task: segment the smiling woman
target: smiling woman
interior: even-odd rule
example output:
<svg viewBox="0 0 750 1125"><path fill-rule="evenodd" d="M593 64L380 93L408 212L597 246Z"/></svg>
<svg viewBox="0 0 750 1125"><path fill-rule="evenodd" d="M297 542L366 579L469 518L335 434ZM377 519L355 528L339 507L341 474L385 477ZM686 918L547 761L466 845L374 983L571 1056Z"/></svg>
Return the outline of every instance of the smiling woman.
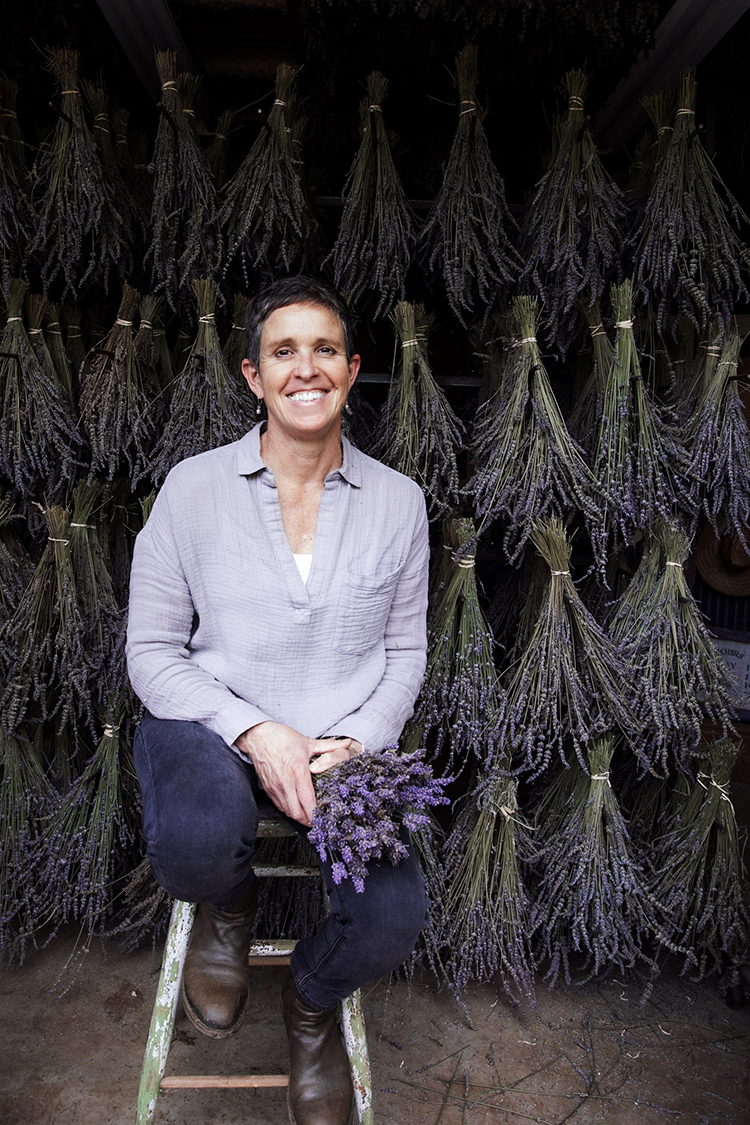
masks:
<svg viewBox="0 0 750 1125"><path fill-rule="evenodd" d="M182 462L171 472L137 541L132 571L128 647L130 678L148 710L133 746L144 798L144 824L153 870L172 896L200 903L185 966L183 996L186 1012L199 1031L223 1039L242 1022L248 992L247 955L257 895L253 866L259 788L288 816L309 827L316 801L312 778L364 751L375 754L397 741L416 699L425 670L428 539L424 497L415 482L357 451L341 434L341 413L360 366L351 344L346 307L332 290L316 280L296 276L273 284L250 304L247 322L249 351L242 370L253 392L266 402L268 418L239 441ZM335 887L329 863L323 865L332 908L318 934L296 944L282 1000L292 1056L289 1090L291 1118L297 1125L347 1125L353 1100L348 1064L336 1023L336 1003L365 983L392 970L408 956L425 921L426 905L420 868L411 854L396 867L373 861L362 894L347 881ZM312 556L308 574L297 567L297 555Z"/></svg>

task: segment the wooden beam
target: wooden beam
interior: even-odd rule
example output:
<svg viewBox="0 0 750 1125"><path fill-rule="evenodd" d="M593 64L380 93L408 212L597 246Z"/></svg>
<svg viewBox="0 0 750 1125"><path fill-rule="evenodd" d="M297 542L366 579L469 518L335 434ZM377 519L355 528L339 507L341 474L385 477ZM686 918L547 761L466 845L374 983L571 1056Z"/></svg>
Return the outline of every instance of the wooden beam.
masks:
<svg viewBox="0 0 750 1125"><path fill-rule="evenodd" d="M621 81L593 121L593 132L601 150L613 150L627 143L647 119L640 102L641 98L673 85L682 67L697 65L721 39L750 6L750 0L676 0L655 32L654 48L649 55L640 57L626 78Z"/></svg>

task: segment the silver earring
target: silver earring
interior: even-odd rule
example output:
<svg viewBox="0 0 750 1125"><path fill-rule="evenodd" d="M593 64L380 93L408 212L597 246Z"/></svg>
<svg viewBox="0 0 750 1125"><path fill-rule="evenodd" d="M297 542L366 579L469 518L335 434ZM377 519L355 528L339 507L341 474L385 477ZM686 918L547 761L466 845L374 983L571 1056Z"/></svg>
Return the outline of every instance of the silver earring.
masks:
<svg viewBox="0 0 750 1125"><path fill-rule="evenodd" d="M259 399L257 400L256 409L256 415L259 416L261 415L261 400Z"/></svg>

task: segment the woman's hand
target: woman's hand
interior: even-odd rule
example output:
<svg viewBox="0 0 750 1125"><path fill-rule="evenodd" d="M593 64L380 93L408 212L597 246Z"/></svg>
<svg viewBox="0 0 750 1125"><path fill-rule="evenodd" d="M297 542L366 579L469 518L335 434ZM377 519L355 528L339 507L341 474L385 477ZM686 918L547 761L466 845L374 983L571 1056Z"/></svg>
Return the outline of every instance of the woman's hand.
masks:
<svg viewBox="0 0 750 1125"><path fill-rule="evenodd" d="M309 827L316 803L311 773L321 772L353 756L362 749L360 743L351 738L312 739L285 725L268 721L256 725L243 733L235 742L236 747L251 759L266 794L283 813Z"/></svg>

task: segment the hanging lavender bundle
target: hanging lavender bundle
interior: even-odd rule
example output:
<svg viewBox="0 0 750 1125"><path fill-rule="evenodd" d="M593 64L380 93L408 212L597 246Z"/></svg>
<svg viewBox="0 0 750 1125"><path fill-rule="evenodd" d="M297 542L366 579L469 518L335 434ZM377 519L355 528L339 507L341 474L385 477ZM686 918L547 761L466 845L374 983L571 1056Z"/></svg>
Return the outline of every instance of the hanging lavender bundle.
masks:
<svg viewBox="0 0 750 1125"><path fill-rule="evenodd" d="M33 574L34 567L16 532L16 528L21 518L16 512L11 498L0 491L0 626L13 615Z"/></svg>
<svg viewBox="0 0 750 1125"><path fill-rule="evenodd" d="M15 157L20 166L25 169L27 165L26 154L26 149L20 129L16 108L18 90L16 82L5 75L0 75L0 131L9 141Z"/></svg>
<svg viewBox="0 0 750 1125"><path fill-rule="evenodd" d="M21 496L32 498L45 494L48 498L62 496L73 480L77 469L81 464L82 443L56 375L41 366L24 327L21 314L28 283L13 279L6 290L8 317L0 342L0 470Z"/></svg>
<svg viewBox="0 0 750 1125"><path fill-rule="evenodd" d="M424 491L431 518L436 518L458 503L459 482L457 455L462 445L464 429L432 375L428 358L427 341L432 322L423 305L398 302L392 316L396 333L394 368L387 399L381 410L380 431L374 445L374 455L391 467L414 479Z"/></svg>
<svg viewBox="0 0 750 1125"><path fill-rule="evenodd" d="M138 228L142 229L145 236L148 231L153 197L151 180L147 170L147 160L145 153L139 166L135 164L128 137L129 112L127 108L119 107L113 111L112 119L115 135L115 158L119 166L122 179L136 209ZM139 136L146 141L141 133Z"/></svg>
<svg viewBox="0 0 750 1125"><path fill-rule="evenodd" d="M459 997L464 995L470 981L491 981L499 974L506 993L514 1000L534 1003L534 976L528 924L529 899L521 873L521 863L531 854L529 827L519 811L516 780L498 773L483 777L475 791L467 797L447 839L443 855L443 875L447 888L437 907L437 927L444 971Z"/></svg>
<svg viewBox="0 0 750 1125"><path fill-rule="evenodd" d="M746 536L750 520L750 434L737 382L737 368L742 340L731 328L725 335L720 358L711 364L707 360L704 372L704 392L687 424L685 439L690 458L690 473L700 492L696 499L718 535L737 535L745 550L750 551Z"/></svg>
<svg viewBox="0 0 750 1125"><path fill-rule="evenodd" d="M180 317L177 335L171 353L172 366L176 374L181 373L189 355L195 338L195 330L193 326L194 312L192 317L182 316Z"/></svg>
<svg viewBox="0 0 750 1125"><path fill-rule="evenodd" d="M90 937L108 907L117 875L136 839L136 809L132 781L134 769L122 738L120 725L121 713L113 710L103 723L103 732L96 749L80 775L63 795L46 828L44 859L39 872L41 896L46 906L45 917L56 926L71 921L81 922Z"/></svg>
<svg viewBox="0 0 750 1125"><path fill-rule="evenodd" d="M44 308L44 325L46 339L58 381L64 390L67 401L72 407L75 402L75 391L76 387L72 367L66 350L60 317L60 309L58 305L47 302Z"/></svg>
<svg viewBox="0 0 750 1125"><path fill-rule="evenodd" d="M227 269L233 266L240 268L245 287L250 289L257 273L269 280L283 274L302 273L310 266L317 269L320 258L321 243L319 226L308 200L300 174L301 157L294 140L296 100L294 85L297 69L283 62L277 69L275 99L266 123L239 169L225 189L220 215L227 246Z"/></svg>
<svg viewBox="0 0 750 1125"><path fill-rule="evenodd" d="M571 746L584 769L590 742L618 727L625 732L637 730L633 709L633 674L631 668L583 604L573 582L570 570L571 548L559 517L536 523L531 532L531 540L551 570L536 623L525 651L509 674L505 728L506 744L516 757L518 769L531 771L537 777L548 765L555 749L565 763Z"/></svg>
<svg viewBox="0 0 750 1125"><path fill-rule="evenodd" d="M628 281L612 288L611 295L617 333L612 362L607 374L593 471L601 489L607 523L618 544L625 545L633 541L636 532L649 530L658 519L670 520L687 498L688 465L685 450L678 440L674 426L664 410L657 407L644 383L633 330L632 282Z"/></svg>
<svg viewBox="0 0 750 1125"><path fill-rule="evenodd" d="M8 964L22 964L29 941L34 943L34 934L47 919L38 891L38 867L43 848L48 838L46 828L58 800L33 744L22 731L10 736L0 726L0 960L5 959Z"/></svg>
<svg viewBox="0 0 750 1125"><path fill-rule="evenodd" d="M214 185L179 94L175 51L159 51L156 58L162 93L161 111L153 158L153 198L150 227L153 236L144 261L151 271L151 287L155 293L163 293L170 308L176 312L190 304L189 287L196 279L207 276L216 278L220 268L223 248L218 218Z"/></svg>
<svg viewBox="0 0 750 1125"><path fill-rule="evenodd" d="M70 376L69 365L62 365L63 376L53 358L44 333L43 324L48 308L44 297L37 294L26 294L25 305L28 328L28 337L35 355L49 385L57 386L64 394L67 408L71 411L73 406L72 391L72 383L63 381Z"/></svg>
<svg viewBox="0 0 750 1125"><path fill-rule="evenodd" d="M539 961L546 958L550 964L545 977L553 987L562 971L565 981L570 984L571 957L581 954L586 980L615 965L622 973L642 961L655 973L656 965L643 948L657 928L652 901L646 893L643 869L634 852L625 821L608 777L616 736L606 735L595 738L587 754L587 768L573 764L575 780L572 791L568 777L561 788L562 803L549 816L550 808L534 823L537 831L535 863L539 868L539 880L530 912L529 929L537 947Z"/></svg>
<svg viewBox="0 0 750 1125"><path fill-rule="evenodd" d="M234 376L240 376L242 362L248 355L246 324L246 315L249 298L238 292L234 298L234 309L233 318L229 334L223 346L222 352L227 369ZM250 391L253 413L257 403L256 397Z"/></svg>
<svg viewBox="0 0 750 1125"><path fill-rule="evenodd" d="M690 540L678 525L659 523L654 530L654 542L660 557L659 573L650 588L643 591L640 619L634 619L631 634L625 635L623 612L613 624L613 630L623 637L622 646L631 662L638 670L638 730L646 732L635 748L642 763L646 768L664 773L675 763L689 769L690 757L698 747L705 714L721 726L725 735L733 730L731 721L733 680L710 635L687 583L683 568L690 549ZM654 574L650 564L648 573Z"/></svg>
<svg viewBox="0 0 750 1125"><path fill-rule="evenodd" d="M233 111L224 110L219 116L212 142L206 153L206 162L214 182L218 190L224 184L229 132L235 115Z"/></svg>
<svg viewBox="0 0 750 1125"><path fill-rule="evenodd" d="M728 792L731 773L741 746L727 739L712 743L701 758L701 769L686 802L679 800L677 809L670 810L664 831L654 843L651 894L664 908L665 922L678 932L685 957L683 973L694 969L699 979L709 973L722 973L747 963L749 953L750 911L742 852L735 812Z"/></svg>
<svg viewBox="0 0 750 1125"><path fill-rule="evenodd" d="M596 451L598 431L602 414L605 390L614 359L614 349L602 321L600 304L596 301L593 307L584 309L584 315L590 332L592 349L592 366L590 374L580 393L576 398L570 417L570 431L576 438L587 457L593 458Z"/></svg>
<svg viewBox="0 0 750 1125"><path fill-rule="evenodd" d="M420 237L425 263L430 271L442 273L451 308L464 327L477 309L482 308L485 319L500 297L508 291L518 274L521 261L510 240L508 230L515 230L515 224L507 207L503 180L493 162L483 125L484 115L476 100L477 70L477 47L467 44L455 59L459 99L457 128L439 192Z"/></svg>
<svg viewBox="0 0 750 1125"><path fill-rule="evenodd" d="M125 283L115 323L102 344L91 349L82 368L80 406L81 423L91 450L91 475L101 475L110 481L118 472L126 472L134 478L145 472L148 457L155 439L154 419L145 390L139 364L134 351L132 325L140 297L136 290Z"/></svg>
<svg viewBox="0 0 750 1125"><path fill-rule="evenodd" d="M705 328L710 317L716 314L726 326L738 302L748 300L748 278L750 274L750 250L743 242L736 228L749 220L722 181L719 174L705 150L695 123L696 81L694 68L687 68L680 77L674 128L669 144L657 168L641 228L634 238L635 277L639 294L655 308L657 329L664 334L672 312L687 316L699 331Z"/></svg>
<svg viewBox="0 0 750 1125"><path fill-rule="evenodd" d="M674 91L661 90L640 100L654 128L654 133L647 131L637 142L626 189L630 231L639 232L642 226L649 197L659 165L667 149L673 129L672 124L674 108Z"/></svg>
<svg viewBox="0 0 750 1125"><path fill-rule="evenodd" d="M224 361L214 319L216 288L208 278L192 283L198 306L198 332L184 368L174 381L169 419L154 449L149 471L155 484L161 484L172 467L183 459L241 438L252 425L250 396L240 375L229 372Z"/></svg>
<svg viewBox="0 0 750 1125"><path fill-rule="evenodd" d="M79 87L79 53L68 48L50 51L49 68L61 87L61 107L52 140L43 150L33 169L33 191L37 220L27 253L29 263L39 271L45 296L54 287L61 290L64 298L78 299L83 293L107 294L111 273L117 275L120 261L132 251L127 231L112 196L112 188L104 174L101 158L84 116Z"/></svg>
<svg viewBox="0 0 750 1125"><path fill-rule="evenodd" d="M565 75L569 108L560 126L549 169L538 183L536 193L526 212L519 238L519 249L524 263L519 280L520 290L540 294L544 304L548 338L563 355L581 327L577 300L590 307L600 298L608 281L619 274L625 212L623 195L601 164L584 111L584 102L589 80L585 73L574 69Z"/></svg>
<svg viewBox="0 0 750 1125"><path fill-rule="evenodd" d="M390 138L384 124L382 106L390 83L380 72L374 72L367 78L367 97L360 105L361 143L343 189L344 206L337 239L331 255L336 288L345 293L352 306L358 308L365 301L373 307L372 320L388 314L397 300L405 300L405 282L411 261L416 237L414 216L393 163Z"/></svg>
<svg viewBox="0 0 750 1125"><path fill-rule="evenodd" d="M357 448L370 455L377 438L379 423L379 412L365 397L356 385L350 389L342 418L342 432Z"/></svg>
<svg viewBox="0 0 750 1125"><path fill-rule="evenodd" d="M168 417L172 383L175 375L164 326L164 299L152 294L141 298L139 327L133 342L133 356L141 375L143 393L148 404L147 408L153 428L156 433L161 431Z"/></svg>
<svg viewBox="0 0 750 1125"><path fill-rule="evenodd" d="M115 940L123 953L130 953L141 948L147 940L153 942L166 932L170 919L172 900L167 893L154 879L148 857L144 856L131 872L121 880L113 895L106 915L101 919L100 932L102 939Z"/></svg>
<svg viewBox="0 0 750 1125"><path fill-rule="evenodd" d="M317 804L308 838L322 858L331 862L334 884L350 877L357 893L363 891L368 861L383 858L395 866L407 855L403 829L411 831L429 824L428 808L449 802L442 792L448 781L433 778L431 771L423 761L423 750L407 756L387 748L378 754L363 753L341 764L314 776Z"/></svg>
<svg viewBox="0 0 750 1125"><path fill-rule="evenodd" d="M65 324L65 344L66 352L73 374L73 384L76 391L74 401L76 400L78 383L81 368L86 356L86 349L83 338L81 319L81 310L76 306L63 306L63 316Z"/></svg>
<svg viewBox="0 0 750 1125"><path fill-rule="evenodd" d="M482 527L501 516L506 523L503 545L510 563L517 563L529 538L535 521L552 515L562 517L577 511L585 521L595 552L603 559L602 518L596 500L596 485L578 447L568 432L544 368L536 336L538 305L532 297L516 297L512 305L512 339L502 387L478 411L473 437L476 471L464 490L473 502Z"/></svg>
<svg viewBox="0 0 750 1125"><path fill-rule="evenodd" d="M34 228L34 217L28 193L28 178L24 160L22 142L17 143L10 131L10 122L15 121L16 126L15 106L17 90L15 84L4 78L0 82L0 281L4 287L20 272L26 246Z"/></svg>
<svg viewBox="0 0 750 1125"><path fill-rule="evenodd" d="M437 733L435 754L439 754L447 738L449 744L449 757L446 769L464 768L470 761L484 763L493 758L500 723L503 716L504 700L493 656L494 640L480 607L472 545L476 543L476 533L472 519L460 518L451 521L455 548L451 553L452 563L450 577L428 625L428 659L426 675L415 709L415 722L420 725L425 737L430 730Z"/></svg>

